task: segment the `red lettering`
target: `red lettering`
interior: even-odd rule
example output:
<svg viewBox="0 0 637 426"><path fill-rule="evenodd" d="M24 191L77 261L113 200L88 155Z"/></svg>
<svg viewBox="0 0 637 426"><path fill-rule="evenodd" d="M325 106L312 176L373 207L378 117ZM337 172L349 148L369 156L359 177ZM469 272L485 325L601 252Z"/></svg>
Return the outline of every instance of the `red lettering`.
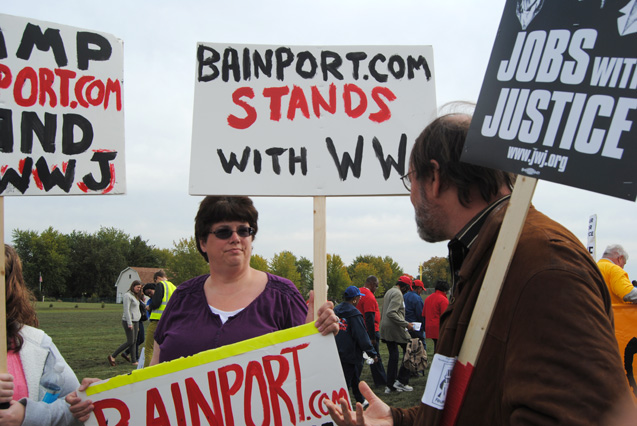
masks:
<svg viewBox="0 0 637 426"><path fill-rule="evenodd" d="M94 413L99 426L107 426L108 423L103 412L107 409L114 409L118 411L120 415L120 421L115 425L110 426L128 426L130 419L130 412L126 404L122 400L111 398L94 402Z"/></svg>
<svg viewBox="0 0 637 426"><path fill-rule="evenodd" d="M38 82L37 75L34 69L30 67L25 67L17 74L13 92L15 102L20 106L25 107L33 106L37 100L37 96ZM30 86L30 93L27 98L23 98L23 88L26 80L29 80Z"/></svg>
<svg viewBox="0 0 637 426"><path fill-rule="evenodd" d="M199 413L199 407L206 418L209 425L214 426L223 426L223 420L219 418L219 413L215 415L202 393L197 384L193 378L187 378L185 382L191 418L193 426L199 426L201 425Z"/></svg>
<svg viewBox="0 0 637 426"><path fill-rule="evenodd" d="M287 118L292 121L295 118L296 110L300 109L302 113L306 118L310 117L308 104L303 91L300 87L294 85L290 97L290 101L288 109Z"/></svg>
<svg viewBox="0 0 637 426"><path fill-rule="evenodd" d="M5 89L9 87L12 81L12 74L10 70L10 68L3 64L0 64L0 89Z"/></svg>
<svg viewBox="0 0 637 426"><path fill-rule="evenodd" d="M216 374L215 371L209 371L208 374L208 381L210 394L212 401L214 413L218 413L215 416L219 424L223 426L223 415L220 402L217 384Z"/></svg>
<svg viewBox="0 0 637 426"><path fill-rule="evenodd" d="M250 361L246 368L246 380L244 398L244 418L247 426L256 426L252 418L252 397L253 379L256 379L259 389L262 405L262 410L264 417L261 426L270 425L270 414L269 401L266 382L261 364L256 361Z"/></svg>
<svg viewBox="0 0 637 426"><path fill-rule="evenodd" d="M324 403L324 400L329 399L328 395L324 392L319 398L318 406L320 411L323 415L329 415L329 412L327 408ZM348 406L351 411L351 406L349 403L349 398L345 398L348 402Z"/></svg>
<svg viewBox="0 0 637 426"><path fill-rule="evenodd" d="M157 388L152 388L147 391L146 418L146 426L170 426L170 420L162 398ZM155 418L155 412L159 415Z"/></svg>
<svg viewBox="0 0 637 426"><path fill-rule="evenodd" d="M52 86L55 78L54 73L50 69L44 68L39 68L39 81L40 85L39 92L39 104L44 106L46 99L47 93L50 99L49 104L51 107L55 107L57 104L57 97L54 90Z"/></svg>
<svg viewBox="0 0 637 426"><path fill-rule="evenodd" d="M86 96L89 103L94 106L98 106L103 102L105 93L105 88L104 83L100 80L94 80L88 87L86 92ZM93 96L94 89L97 89L97 96Z"/></svg>
<svg viewBox="0 0 637 426"><path fill-rule="evenodd" d="M178 383L171 383L171 392L175 408L175 413L177 420L177 426L186 426L186 422L185 413L181 391Z"/></svg>
<svg viewBox="0 0 637 426"><path fill-rule="evenodd" d="M110 94L113 93L116 95L116 107L117 111L121 111L122 107L121 86L120 81L116 79L114 81L109 78L108 77L106 87L106 91L104 105L104 109L108 108L110 98Z"/></svg>
<svg viewBox="0 0 637 426"><path fill-rule="evenodd" d="M43 190L44 189L42 181L39 176L39 174L36 167L32 171L32 175L34 179L36 186L41 190Z"/></svg>
<svg viewBox="0 0 637 426"><path fill-rule="evenodd" d="M391 117L391 111L388 106L385 102L381 97L381 95L385 97L390 102L396 99L395 95L388 87L374 87L371 94L372 99L376 102L380 109L378 112L373 113L369 115L369 119L377 123L381 123L390 119Z"/></svg>
<svg viewBox="0 0 637 426"><path fill-rule="evenodd" d="M234 115L229 115L227 119L228 124L233 128L242 130L248 128L256 121L257 115L256 109L246 102L241 99L242 97L246 97L250 99L254 99L254 92L252 88L248 87L241 87L234 91L232 98L234 103L244 109L246 113L246 117L242 118L237 117Z"/></svg>
<svg viewBox="0 0 637 426"><path fill-rule="evenodd" d="M282 97L289 93L289 89L286 85L282 87L278 87L264 88L263 92L263 96L270 98L270 119L274 121L279 121L281 118L281 105Z"/></svg>
<svg viewBox="0 0 637 426"><path fill-rule="evenodd" d="M60 103L63 107L67 107L69 104L69 80L75 78L76 72L71 70L61 69L55 69L55 73L60 79Z"/></svg>
<svg viewBox="0 0 637 426"><path fill-rule="evenodd" d="M296 418L292 401L290 397L282 388L282 386L288 376L289 370L289 364L286 358L281 355L263 356L263 363L266 376L268 380L271 401L275 423L275 425L280 426L282 417L279 404L279 398L282 398L287 407L291 423L296 425ZM272 365L273 361L279 363L278 375L275 379Z"/></svg>
<svg viewBox="0 0 637 426"><path fill-rule="evenodd" d="M312 104L314 113L317 118L320 118L320 107L331 114L335 114L336 110L336 87L332 82L329 87L329 103L325 101L317 86L311 86L312 100Z"/></svg>
<svg viewBox="0 0 637 426"><path fill-rule="evenodd" d="M299 419L301 422L305 420L305 414L303 401L301 371L298 353L299 350L307 348L309 345L309 343L305 343L294 347L291 347L282 349L281 354L292 353L293 357L293 362L296 380L296 385L297 401L299 408Z"/></svg>
<svg viewBox="0 0 637 426"><path fill-rule="evenodd" d="M345 112L349 117L354 118L358 118L366 111L367 107L367 98L363 90L357 86L353 84L345 84L343 96ZM358 95L359 99L359 105L355 108L352 107L352 92Z"/></svg>
<svg viewBox="0 0 637 426"><path fill-rule="evenodd" d="M75 91L74 89L76 99L79 104L87 109L89 105L84 98L82 93L85 85L91 81L94 80L94 76L82 76L77 82L75 86Z"/></svg>
<svg viewBox="0 0 637 426"><path fill-rule="evenodd" d="M309 406L312 414L315 418L320 418L323 416L322 415L316 412L315 408L316 406L314 400L315 402L316 397L321 393L318 389L311 394L309 402L310 402Z"/></svg>
<svg viewBox="0 0 637 426"><path fill-rule="evenodd" d="M339 405L341 399L345 399L348 403L348 407L352 408L350 402L348 391L346 388L341 388L341 389L337 391L335 389L332 393L332 400L335 404Z"/></svg>
<svg viewBox="0 0 637 426"><path fill-rule="evenodd" d="M219 376L219 385L224 407L224 413L226 421L226 426L234 426L234 419L232 411L232 407L230 397L238 392L241 387L243 380L243 371L240 365L236 364L232 364L222 367L218 370ZM231 387L229 384L228 379L228 374L231 370L235 375L235 379Z"/></svg>

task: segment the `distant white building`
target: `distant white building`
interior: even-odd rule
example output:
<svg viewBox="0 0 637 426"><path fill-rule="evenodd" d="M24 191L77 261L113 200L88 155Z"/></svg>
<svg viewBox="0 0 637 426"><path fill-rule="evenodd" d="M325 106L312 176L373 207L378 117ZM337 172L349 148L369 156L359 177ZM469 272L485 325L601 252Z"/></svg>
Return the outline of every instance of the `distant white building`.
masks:
<svg viewBox="0 0 637 426"><path fill-rule="evenodd" d="M154 274L162 268L127 267L127 268L120 272L119 276L115 284L116 290L116 303L122 303L123 295L130 287L133 281L138 280L143 284L152 283Z"/></svg>

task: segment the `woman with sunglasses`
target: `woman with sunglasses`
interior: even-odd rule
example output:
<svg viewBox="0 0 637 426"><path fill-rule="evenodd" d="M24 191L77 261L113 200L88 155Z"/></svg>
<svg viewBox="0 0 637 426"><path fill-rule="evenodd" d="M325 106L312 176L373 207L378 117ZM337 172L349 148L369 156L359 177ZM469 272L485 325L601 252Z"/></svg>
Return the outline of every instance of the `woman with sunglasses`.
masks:
<svg viewBox="0 0 637 426"><path fill-rule="evenodd" d="M302 296L291 281L250 267L252 244L258 230L258 213L249 197L231 197L207 196L201 203L195 219L195 237L199 251L209 264L210 273L187 281L178 286L168 303L155 332L154 354L150 365L179 358L280 330L304 324L313 320L313 299L311 295L309 309ZM338 320L333 311L332 302L326 302L319 310L319 317L315 323L324 335L338 331Z"/></svg>

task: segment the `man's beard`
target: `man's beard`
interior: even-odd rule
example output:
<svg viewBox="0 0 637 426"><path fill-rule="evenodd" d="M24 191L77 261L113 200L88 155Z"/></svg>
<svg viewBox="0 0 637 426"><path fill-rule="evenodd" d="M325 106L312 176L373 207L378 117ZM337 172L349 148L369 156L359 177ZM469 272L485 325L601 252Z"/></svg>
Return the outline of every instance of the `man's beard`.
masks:
<svg viewBox="0 0 637 426"><path fill-rule="evenodd" d="M444 241L448 239L445 235L441 225L443 221L442 220L434 209L429 204L425 197L425 193L421 193L422 204L416 207L415 208L415 219L419 236L425 241L432 243Z"/></svg>

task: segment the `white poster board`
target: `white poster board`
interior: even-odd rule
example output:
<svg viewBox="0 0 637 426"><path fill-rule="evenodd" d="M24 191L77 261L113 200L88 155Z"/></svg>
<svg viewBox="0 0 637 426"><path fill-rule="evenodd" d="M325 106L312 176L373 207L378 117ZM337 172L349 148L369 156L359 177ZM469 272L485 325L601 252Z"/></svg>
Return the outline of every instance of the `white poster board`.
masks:
<svg viewBox="0 0 637 426"><path fill-rule="evenodd" d="M92 399L95 409L86 426L144 425L148 424L177 425L209 424L214 425L321 425L331 421L323 401L327 399L335 402L343 398L350 401L333 335L322 336L313 324L306 324L176 360L143 369L94 384L80 397Z"/></svg>
<svg viewBox="0 0 637 426"><path fill-rule="evenodd" d="M31 19L0 14L0 195L48 195L125 194L124 123L123 96L123 42L109 34Z"/></svg>
<svg viewBox="0 0 637 426"><path fill-rule="evenodd" d="M199 43L197 50L189 194L195 195L315 196L346 195L405 195L405 190L399 178L408 172L408 157L415 138L436 114L435 83L432 46L282 46Z"/></svg>

